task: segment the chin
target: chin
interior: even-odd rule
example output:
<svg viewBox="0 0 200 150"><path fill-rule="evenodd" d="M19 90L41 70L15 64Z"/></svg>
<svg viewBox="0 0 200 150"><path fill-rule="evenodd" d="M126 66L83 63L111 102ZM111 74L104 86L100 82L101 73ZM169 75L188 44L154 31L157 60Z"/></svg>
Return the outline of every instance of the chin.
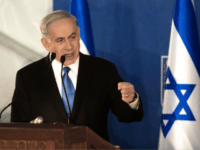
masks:
<svg viewBox="0 0 200 150"><path fill-rule="evenodd" d="M63 64L66 66L70 65L76 62L74 61L68 61Z"/></svg>

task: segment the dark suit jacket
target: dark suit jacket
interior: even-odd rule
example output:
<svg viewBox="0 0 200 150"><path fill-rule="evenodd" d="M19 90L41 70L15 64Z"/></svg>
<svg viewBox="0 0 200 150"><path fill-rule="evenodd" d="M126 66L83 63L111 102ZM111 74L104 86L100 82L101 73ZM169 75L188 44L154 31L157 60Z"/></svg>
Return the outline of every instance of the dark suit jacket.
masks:
<svg viewBox="0 0 200 150"><path fill-rule="evenodd" d="M121 100L121 94L117 87L118 82L122 81L115 67L112 63L102 59L86 55L80 54L79 69L78 73L77 84L73 108L71 118L74 125L79 126L87 126L90 128L102 137L107 140L109 140L108 136L107 125L107 117L110 107L113 113L117 116L119 121L126 122L140 121L143 116L143 112L141 102L138 110L134 110L130 108L128 104ZM16 79L16 86L14 94L13 99L11 114L11 122L29 122L39 116L42 116L44 120L44 123L52 123L56 122L61 123L67 123L68 117L65 110L60 94L58 90L57 85L52 68L51 67L46 76L45 74L50 63L49 56L48 56L40 60L29 65L18 71ZM27 89L32 85L37 82L41 78L43 79L27 91ZM20 96L25 90L26 92L21 96Z"/></svg>

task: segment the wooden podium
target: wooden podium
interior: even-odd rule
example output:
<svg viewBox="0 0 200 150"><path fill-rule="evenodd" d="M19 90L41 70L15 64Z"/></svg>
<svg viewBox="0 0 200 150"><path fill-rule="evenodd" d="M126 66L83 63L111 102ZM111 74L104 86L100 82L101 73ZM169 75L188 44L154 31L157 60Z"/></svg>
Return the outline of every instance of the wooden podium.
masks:
<svg viewBox="0 0 200 150"><path fill-rule="evenodd" d="M90 129L88 127L80 126L75 126L64 124L40 124L18 123L0 123L0 149L44 149L48 150L59 149L115 149L115 147L111 144L100 137Z"/></svg>

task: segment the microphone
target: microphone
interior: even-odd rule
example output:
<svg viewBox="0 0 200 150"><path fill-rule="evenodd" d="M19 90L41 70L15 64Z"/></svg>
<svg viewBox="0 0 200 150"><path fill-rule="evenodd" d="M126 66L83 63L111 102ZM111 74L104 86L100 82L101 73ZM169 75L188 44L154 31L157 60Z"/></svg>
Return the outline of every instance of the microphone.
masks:
<svg viewBox="0 0 200 150"><path fill-rule="evenodd" d="M56 57L56 53L52 53L51 56L51 64L52 62Z"/></svg>
<svg viewBox="0 0 200 150"><path fill-rule="evenodd" d="M65 55L61 56L60 60L62 64L61 67L61 77L62 83L64 90L65 95L67 102L70 115L68 117L68 124L70 124L71 120L71 114L72 114L71 110L68 99L66 91L63 80L62 75L63 69L63 65L65 61L65 56L63 56Z"/></svg>
<svg viewBox="0 0 200 150"><path fill-rule="evenodd" d="M60 60L62 64L63 65L65 61L65 56L63 54L60 59Z"/></svg>
<svg viewBox="0 0 200 150"><path fill-rule="evenodd" d="M36 119L31 121L30 123L39 124L43 123L43 117L39 116L36 118Z"/></svg>
<svg viewBox="0 0 200 150"><path fill-rule="evenodd" d="M46 76L49 71L51 67L51 65L53 61L56 57L56 53L52 53L51 56L50 64L49 65L47 71L44 76L43 76L36 82L32 85L20 95L17 99L18 99L22 96L28 91L32 88L38 83L40 83L38 82L42 80L40 79L42 79ZM0 118L1 120L1 116L3 113L8 107L12 105L12 102L6 106L1 112L0 114Z"/></svg>

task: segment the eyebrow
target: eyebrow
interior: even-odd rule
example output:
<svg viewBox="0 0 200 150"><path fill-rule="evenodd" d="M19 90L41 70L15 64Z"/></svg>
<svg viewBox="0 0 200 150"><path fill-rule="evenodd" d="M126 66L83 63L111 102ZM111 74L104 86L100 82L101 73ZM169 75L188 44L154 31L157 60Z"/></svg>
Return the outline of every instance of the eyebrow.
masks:
<svg viewBox="0 0 200 150"><path fill-rule="evenodd" d="M70 37L76 34L76 32L74 32L68 37Z"/></svg>
<svg viewBox="0 0 200 150"><path fill-rule="evenodd" d="M54 40L56 41L60 39L64 39L64 37L59 37ZM74 32L68 37L70 37L76 34L76 32Z"/></svg>

